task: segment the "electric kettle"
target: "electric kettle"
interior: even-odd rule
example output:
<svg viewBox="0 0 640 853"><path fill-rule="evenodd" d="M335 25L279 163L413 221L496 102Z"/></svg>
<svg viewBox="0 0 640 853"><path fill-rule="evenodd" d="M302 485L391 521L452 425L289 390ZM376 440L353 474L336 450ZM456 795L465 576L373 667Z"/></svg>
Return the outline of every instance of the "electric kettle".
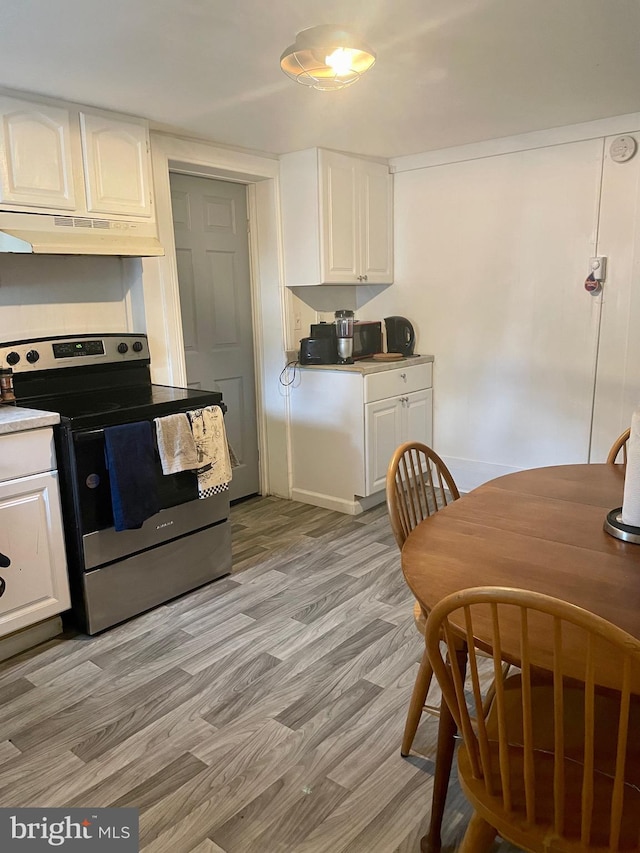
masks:
<svg viewBox="0 0 640 853"><path fill-rule="evenodd" d="M387 352L391 352L400 353L405 356L410 356L414 354L415 338L415 334L414 329L410 321L406 318L399 316L392 316L384 319L386 332Z"/></svg>

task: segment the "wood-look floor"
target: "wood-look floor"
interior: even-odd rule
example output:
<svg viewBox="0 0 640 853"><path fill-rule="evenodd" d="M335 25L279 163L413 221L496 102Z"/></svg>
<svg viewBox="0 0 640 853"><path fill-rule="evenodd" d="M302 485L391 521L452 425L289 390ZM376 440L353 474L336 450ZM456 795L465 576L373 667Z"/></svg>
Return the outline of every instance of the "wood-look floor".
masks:
<svg viewBox="0 0 640 853"><path fill-rule="evenodd" d="M400 572L400 560L383 505L356 518L275 498L256 498L232 509L235 573L96 637L68 634L0 665L0 806L134 806L140 809L141 849L150 853L404 853L417 850L428 823L437 719L424 717L411 759L401 759L399 748L407 705L423 646L412 619L412 599ZM453 779L443 836L444 845L454 849L462 835L470 812Z"/></svg>

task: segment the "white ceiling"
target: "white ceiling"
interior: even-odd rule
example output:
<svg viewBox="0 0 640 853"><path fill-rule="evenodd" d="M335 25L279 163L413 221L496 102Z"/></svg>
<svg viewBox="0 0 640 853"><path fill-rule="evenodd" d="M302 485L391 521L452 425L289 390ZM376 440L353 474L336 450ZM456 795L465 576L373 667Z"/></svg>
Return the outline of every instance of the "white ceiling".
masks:
<svg viewBox="0 0 640 853"><path fill-rule="evenodd" d="M316 146L381 157L396 156L640 111L640 0L307 0L2 0L0 15L0 85L142 116L158 125L225 144L275 154ZM379 54L375 67L352 87L336 92L318 92L292 82L279 69L279 56L300 29L322 23L347 24L360 31Z"/></svg>

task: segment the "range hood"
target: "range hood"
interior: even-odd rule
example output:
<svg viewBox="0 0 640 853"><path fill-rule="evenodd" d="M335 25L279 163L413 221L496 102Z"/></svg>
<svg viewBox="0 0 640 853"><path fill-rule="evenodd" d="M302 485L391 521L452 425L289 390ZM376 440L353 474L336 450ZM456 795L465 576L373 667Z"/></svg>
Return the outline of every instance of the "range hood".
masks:
<svg viewBox="0 0 640 853"><path fill-rule="evenodd" d="M158 240L155 222L141 222L62 215L0 212L0 253L62 254L67 255L104 255L134 257L164 256L164 251Z"/></svg>

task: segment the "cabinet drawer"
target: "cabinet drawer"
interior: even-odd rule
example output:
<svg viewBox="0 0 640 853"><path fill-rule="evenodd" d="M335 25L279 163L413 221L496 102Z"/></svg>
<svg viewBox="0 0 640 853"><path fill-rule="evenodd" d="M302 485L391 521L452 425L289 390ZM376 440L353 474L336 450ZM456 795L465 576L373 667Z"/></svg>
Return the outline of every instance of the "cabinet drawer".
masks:
<svg viewBox="0 0 640 853"><path fill-rule="evenodd" d="M52 428L45 428L5 434L0 437L0 482L32 475L56 469L53 433Z"/></svg>
<svg viewBox="0 0 640 853"><path fill-rule="evenodd" d="M391 370L383 371L365 376L365 402L368 403L394 396L432 387L432 363L418 365L403 367Z"/></svg>

